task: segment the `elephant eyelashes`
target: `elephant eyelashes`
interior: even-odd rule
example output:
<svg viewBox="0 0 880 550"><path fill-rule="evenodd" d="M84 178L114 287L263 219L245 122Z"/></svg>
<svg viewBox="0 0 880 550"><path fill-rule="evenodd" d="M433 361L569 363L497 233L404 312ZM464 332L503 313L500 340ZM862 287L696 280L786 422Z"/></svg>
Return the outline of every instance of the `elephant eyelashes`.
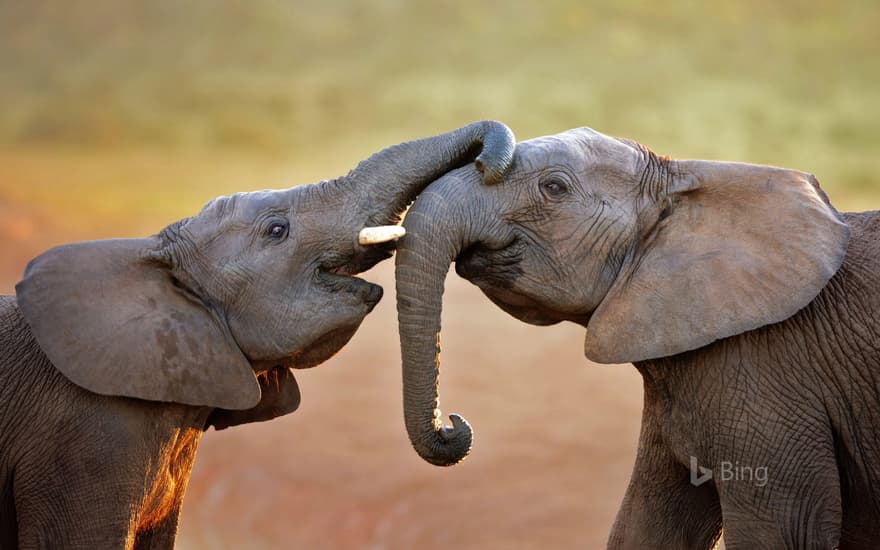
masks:
<svg viewBox="0 0 880 550"><path fill-rule="evenodd" d="M543 194L548 197L553 198L560 198L568 193L568 187L565 182L557 178L551 178L541 182L540 187Z"/></svg>

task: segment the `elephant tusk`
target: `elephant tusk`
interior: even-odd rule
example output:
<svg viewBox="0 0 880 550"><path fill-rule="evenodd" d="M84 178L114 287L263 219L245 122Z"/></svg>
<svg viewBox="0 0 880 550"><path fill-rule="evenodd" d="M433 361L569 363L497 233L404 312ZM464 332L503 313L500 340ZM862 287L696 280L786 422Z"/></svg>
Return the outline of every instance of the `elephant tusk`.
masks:
<svg viewBox="0 0 880 550"><path fill-rule="evenodd" d="M396 225L390 226L366 227L359 232L358 239L359 244L365 246L378 244L396 240L404 236L406 232L404 228Z"/></svg>

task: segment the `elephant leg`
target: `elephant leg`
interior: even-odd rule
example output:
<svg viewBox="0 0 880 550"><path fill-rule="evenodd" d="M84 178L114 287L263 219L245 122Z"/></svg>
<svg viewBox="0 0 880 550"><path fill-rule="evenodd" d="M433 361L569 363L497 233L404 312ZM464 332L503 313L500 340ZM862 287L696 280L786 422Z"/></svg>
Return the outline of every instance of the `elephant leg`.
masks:
<svg viewBox="0 0 880 550"><path fill-rule="evenodd" d="M608 544L608 549L659 549L682 548L701 550L709 550L715 546L721 533L721 510L717 494L711 482L696 486L690 483L689 470L681 465L661 440L658 433L643 424L638 454L630 483L612 529Z"/></svg>
<svg viewBox="0 0 880 550"><path fill-rule="evenodd" d="M9 550L17 548L18 536L18 523L13 491L10 477L9 481L4 484L0 484L0 550Z"/></svg>
<svg viewBox="0 0 880 550"><path fill-rule="evenodd" d="M118 483L119 476L109 468L100 470L98 461L91 456L75 456L71 460L59 459L57 454L51 453L44 457L34 457L18 465L14 474L13 489L18 522L18 540L20 549L66 548L72 550L106 548L131 549L134 541L137 511L129 505L137 501L138 492L144 490L137 484Z"/></svg>
<svg viewBox="0 0 880 550"><path fill-rule="evenodd" d="M18 548L22 550L61 548L76 550L89 550L97 548L111 548L128 549L132 548L133 535L130 526L129 510L123 504L115 511L98 501L125 503L109 495L103 495L93 502L71 505L62 499L59 503L51 493L27 495L17 499L19 519L18 534Z"/></svg>
<svg viewBox="0 0 880 550"><path fill-rule="evenodd" d="M839 548L841 536L842 510L838 471L832 449L822 455L803 451L807 444L792 448L792 453L767 463L740 458L725 476L714 472L723 514L725 544L728 550L740 550L757 548L774 549L830 550ZM755 468L766 467L759 479L754 476Z"/></svg>
<svg viewBox="0 0 880 550"><path fill-rule="evenodd" d="M165 550L174 548L177 535L182 502L178 502L159 523L137 533L134 545L134 550Z"/></svg>

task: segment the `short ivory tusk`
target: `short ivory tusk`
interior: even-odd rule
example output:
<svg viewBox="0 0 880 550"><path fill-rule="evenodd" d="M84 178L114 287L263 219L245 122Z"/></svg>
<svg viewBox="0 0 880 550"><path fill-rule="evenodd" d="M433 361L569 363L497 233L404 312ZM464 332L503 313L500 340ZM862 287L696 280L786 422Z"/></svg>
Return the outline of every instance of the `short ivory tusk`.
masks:
<svg viewBox="0 0 880 550"><path fill-rule="evenodd" d="M396 225L388 226L368 227L364 228L359 232L358 239L359 244L365 246L383 243L395 240L404 236L406 232L404 228Z"/></svg>

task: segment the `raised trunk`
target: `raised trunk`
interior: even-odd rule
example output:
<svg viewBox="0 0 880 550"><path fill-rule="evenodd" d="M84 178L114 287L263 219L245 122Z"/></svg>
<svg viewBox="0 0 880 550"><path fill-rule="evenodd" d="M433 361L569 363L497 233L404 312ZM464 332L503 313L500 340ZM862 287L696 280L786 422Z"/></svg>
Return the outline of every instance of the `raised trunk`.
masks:
<svg viewBox="0 0 880 550"><path fill-rule="evenodd" d="M334 181L347 196L351 196L359 208L366 209L366 225L381 225L396 224L405 209L428 184L447 172L473 161L482 174L485 182L490 184L499 181L512 161L515 144L515 138L508 127L498 121L480 121L443 134L394 145L376 153L362 162L346 176Z"/></svg>
<svg viewBox="0 0 880 550"><path fill-rule="evenodd" d="M442 299L445 278L451 264L463 248L474 240L470 222L476 218L466 210L472 206L472 202L446 199L460 193L463 197L467 192L456 187L479 187L479 175L469 166L445 176L419 197L408 213L404 223L407 233L397 246L396 275L399 324L402 351L405 423L412 445L422 458L435 465L450 466L464 459L470 451L473 433L465 418L451 414L452 427L444 427L439 407L438 386Z"/></svg>

